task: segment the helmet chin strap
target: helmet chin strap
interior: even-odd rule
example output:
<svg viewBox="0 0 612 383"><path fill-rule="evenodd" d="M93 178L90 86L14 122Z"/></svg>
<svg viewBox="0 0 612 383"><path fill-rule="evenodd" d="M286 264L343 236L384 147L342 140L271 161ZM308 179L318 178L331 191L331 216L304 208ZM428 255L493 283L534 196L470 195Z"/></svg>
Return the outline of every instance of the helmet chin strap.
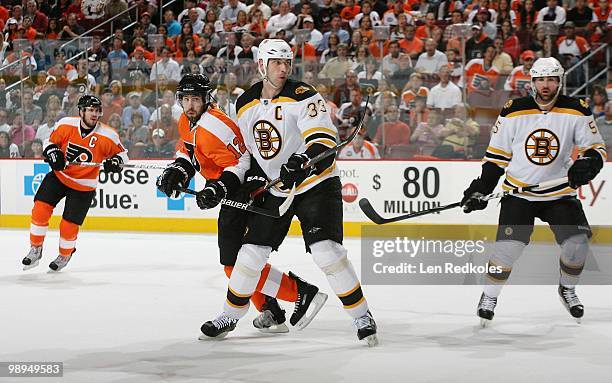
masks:
<svg viewBox="0 0 612 383"><path fill-rule="evenodd" d="M275 84L274 84L268 76L266 73L266 77L265 75L264 80L268 82L275 90L281 89L282 87Z"/></svg>
<svg viewBox="0 0 612 383"><path fill-rule="evenodd" d="M559 86L555 95L551 101L545 104L538 102L537 95L537 90L536 93L536 97L534 97L534 99L536 103L540 108L541 109L546 109L548 108L556 102L560 93L561 89L561 87Z"/></svg>
<svg viewBox="0 0 612 383"><path fill-rule="evenodd" d="M556 92L554 97L553 98L550 102L544 104L539 102L538 99L538 95L537 88L535 87L535 83L532 79L531 84L531 93L534 100L540 109L546 109L552 105L556 102L561 91L561 79L559 79L559 85Z"/></svg>

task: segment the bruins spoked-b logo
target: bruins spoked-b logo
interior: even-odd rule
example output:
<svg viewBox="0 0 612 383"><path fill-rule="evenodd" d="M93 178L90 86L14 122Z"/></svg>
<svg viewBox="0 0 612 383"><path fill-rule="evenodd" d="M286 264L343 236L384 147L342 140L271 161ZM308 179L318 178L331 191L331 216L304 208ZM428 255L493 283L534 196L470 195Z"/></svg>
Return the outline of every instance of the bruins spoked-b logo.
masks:
<svg viewBox="0 0 612 383"><path fill-rule="evenodd" d="M259 152L263 159L272 159L279 153L282 145L282 139L277 129L269 122L265 120L258 120L253 127L253 136Z"/></svg>
<svg viewBox="0 0 612 383"><path fill-rule="evenodd" d="M91 162L93 159L93 154L86 148L76 144L69 142L66 151L66 160L69 162Z"/></svg>
<svg viewBox="0 0 612 383"><path fill-rule="evenodd" d="M547 165L553 162L558 155L560 146L558 137L551 131L546 129L538 129L529 135L525 143L525 152L529 161L537 165Z"/></svg>

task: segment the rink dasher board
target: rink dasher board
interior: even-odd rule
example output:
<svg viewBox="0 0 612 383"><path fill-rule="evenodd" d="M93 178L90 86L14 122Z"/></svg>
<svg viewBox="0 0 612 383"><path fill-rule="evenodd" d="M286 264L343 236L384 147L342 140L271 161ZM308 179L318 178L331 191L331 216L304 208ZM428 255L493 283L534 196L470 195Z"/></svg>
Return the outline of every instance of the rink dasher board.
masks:
<svg viewBox="0 0 612 383"><path fill-rule="evenodd" d="M358 207L359 198L367 197L383 216L395 216L457 201L471 180L480 174L481 161L356 161L338 161L343 187L345 236L360 236L362 224L371 224ZM219 208L203 211L198 208L194 196L184 195L176 199L169 198L157 191L154 183L162 170L138 169L124 169L123 173L108 175L101 173L95 198L84 227L93 230L203 232L216 232L216 219ZM29 226L33 197L44 176L49 170L48 164L35 160L0 160L0 227L24 228ZM612 211L609 189L612 185L612 164L606 163L598 177L588 185L579 188L578 195L589 221L597 233L597 242L612 243L612 231L608 212ZM435 224L456 225L468 225L494 233L499 210L498 202L493 201L485 211L468 214L463 214L459 209L418 217L405 223L411 225ZM204 184L204 179L197 174L189 187L200 191ZM52 228L56 226L63 207L61 202L51 223ZM167 164L169 161L131 161L132 163ZM294 223L290 234L299 234L299 226ZM536 230L536 237L546 231Z"/></svg>

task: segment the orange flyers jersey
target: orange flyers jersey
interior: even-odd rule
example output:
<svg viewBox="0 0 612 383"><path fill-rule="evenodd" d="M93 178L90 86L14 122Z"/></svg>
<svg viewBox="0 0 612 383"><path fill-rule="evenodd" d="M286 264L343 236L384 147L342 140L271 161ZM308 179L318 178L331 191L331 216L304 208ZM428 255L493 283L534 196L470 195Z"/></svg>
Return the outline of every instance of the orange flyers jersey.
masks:
<svg viewBox="0 0 612 383"><path fill-rule="evenodd" d="M504 89L509 91L518 90L529 89L530 85L531 78L529 72L525 72L523 64L519 66L515 67L508 77L504 86Z"/></svg>
<svg viewBox="0 0 612 383"><path fill-rule="evenodd" d="M482 81L488 79L490 88L495 88L499 73L496 68L491 65L488 69L485 69L484 60L482 59L473 59L469 61L466 67L467 84L469 92L480 88Z"/></svg>
<svg viewBox="0 0 612 383"><path fill-rule="evenodd" d="M415 101L417 97L426 98L428 97L429 92L428 88L421 86L415 94L414 89L409 89L402 93L401 97L402 99L400 106L401 109L409 110L415 106Z"/></svg>
<svg viewBox="0 0 612 383"><path fill-rule="evenodd" d="M211 105L192 129L189 121L184 112L179 119L178 127L180 138L175 156L184 158L191 162L195 169L206 179L218 179L225 170L236 174L242 183L246 171L250 166L250 157L247 152L239 127L220 109Z"/></svg>
<svg viewBox="0 0 612 383"><path fill-rule="evenodd" d="M84 137L81 136L80 117L64 117L57 122L45 146L55 143L65 154L66 162L99 162L116 155L121 156L124 164L128 162L127 151L120 142L118 133L113 129L102 123L98 123L94 130ZM79 191L90 191L96 189L100 167L83 167L68 164L65 170L54 172L64 185Z"/></svg>

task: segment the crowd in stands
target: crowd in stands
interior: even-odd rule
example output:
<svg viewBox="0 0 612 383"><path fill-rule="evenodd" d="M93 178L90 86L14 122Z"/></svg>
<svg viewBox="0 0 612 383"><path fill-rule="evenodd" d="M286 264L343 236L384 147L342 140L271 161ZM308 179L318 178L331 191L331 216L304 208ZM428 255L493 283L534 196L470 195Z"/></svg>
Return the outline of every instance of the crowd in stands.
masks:
<svg viewBox="0 0 612 383"><path fill-rule="evenodd" d="M612 16L609 0L497 0L435 1L413 0L255 0L180 0L168 5L159 0L1 0L0 11L0 158L41 158L42 146L59 118L78 115L77 101L85 92L99 96L104 104L102 121L118 131L132 158L169 158L174 155L181 107L175 102L174 89L184 73L205 73L216 87L213 94L219 107L236 119L235 101L242 92L261 79L257 70L257 46L263 38L281 38L290 43L294 50L293 77L314 86L324 97L342 139L364 118L364 125L355 141L339 154L342 159L405 158L481 159L489 140L490 128L507 99L529 95L529 69L538 57L557 57L567 70L596 48L609 41ZM598 125L608 145L612 144L612 70L585 91ZM604 51L582 65L593 73L610 67ZM574 70L567 77L567 86L574 89L586 81L584 70ZM90 40L78 39L85 31Z"/></svg>

